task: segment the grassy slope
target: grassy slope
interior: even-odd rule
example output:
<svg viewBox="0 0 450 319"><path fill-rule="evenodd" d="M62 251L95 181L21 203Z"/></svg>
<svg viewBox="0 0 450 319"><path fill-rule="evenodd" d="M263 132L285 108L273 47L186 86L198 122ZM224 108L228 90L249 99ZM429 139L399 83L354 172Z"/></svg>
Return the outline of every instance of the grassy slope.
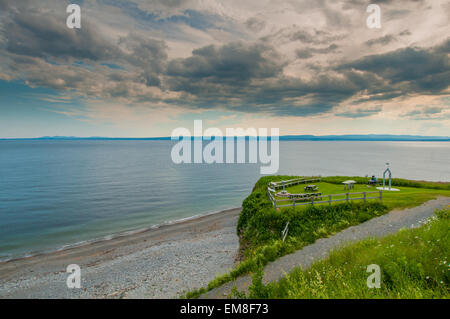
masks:
<svg viewBox="0 0 450 319"><path fill-rule="evenodd" d="M450 237L449 233L450 225L450 211L448 208L437 212L438 216L420 228L415 229L403 230L396 234L380 239L370 239L359 242L333 252L328 259L313 264L308 270L297 268L284 278L277 282L264 286L261 281L262 273L258 272L254 277L253 283L249 290L251 298L422 298L450 298ZM367 266L373 264L379 265L381 270L381 289L369 289L366 284L367 278L370 274L366 272ZM238 294L238 297L246 297Z"/></svg>
<svg viewBox="0 0 450 319"><path fill-rule="evenodd" d="M296 251L320 238L326 237L350 226L358 224L372 218L386 213L391 209L417 206L439 195L450 196L450 183L417 182L400 179L393 179L392 185L401 189L401 192L383 192L383 204L376 200L372 200L366 203L356 201L349 204L339 203L331 205L299 206L295 208L288 207L275 211L267 195L267 186L270 181L277 181L295 178L297 176L266 176L259 179L252 192L243 202L243 209L238 221L237 231L240 238L240 245L241 261L230 273L219 276L209 283L208 287L189 292L184 296L188 298L197 297L203 293L232 280L241 275L255 271L260 267L282 256ZM349 179L365 184L369 178L339 176L323 178L324 184L330 184L326 187L335 187L337 192L341 192L342 181ZM285 242L282 242L280 233L285 226L289 220L289 234ZM364 185L360 187L368 187Z"/></svg>

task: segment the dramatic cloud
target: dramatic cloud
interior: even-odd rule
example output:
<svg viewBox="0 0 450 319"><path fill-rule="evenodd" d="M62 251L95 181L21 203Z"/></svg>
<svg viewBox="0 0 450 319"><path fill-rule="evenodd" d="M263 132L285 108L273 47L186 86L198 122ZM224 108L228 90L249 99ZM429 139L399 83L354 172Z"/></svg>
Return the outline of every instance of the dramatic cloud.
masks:
<svg viewBox="0 0 450 319"><path fill-rule="evenodd" d="M361 109L361 108L345 112L337 113L336 112L336 116L354 118L358 118L370 116L376 114L377 114L382 111L382 107L380 106L374 106L376 107Z"/></svg>
<svg viewBox="0 0 450 319"><path fill-rule="evenodd" d="M332 44L327 47L323 48L308 48L300 49L296 50L296 54L298 58L303 59L311 58L312 57L316 54L327 54L333 52L337 50L338 46L334 44Z"/></svg>
<svg viewBox="0 0 450 319"><path fill-rule="evenodd" d="M416 105L415 110L407 112L401 115L407 118L415 120L441 120L450 118L450 109L439 106L432 106Z"/></svg>
<svg viewBox="0 0 450 319"><path fill-rule="evenodd" d="M37 57L60 60L88 59L94 61L99 61L117 58L120 56L118 48L104 39L97 33L95 29L88 24L84 25L82 29L75 31L68 28L62 28L60 19L51 15L43 19L42 14L31 13L25 12L15 13L5 25L5 41L6 49L9 53L24 56Z"/></svg>
<svg viewBox="0 0 450 319"><path fill-rule="evenodd" d="M343 71L349 69L354 69L365 72L370 72L383 79L389 84L391 91L398 90L405 94L412 93L438 93L446 91L450 84L450 62L449 53L450 39L441 44L430 49L414 48L406 48L383 54L367 56L363 58L353 62L340 65L338 69Z"/></svg>
<svg viewBox="0 0 450 319"><path fill-rule="evenodd" d="M395 41L395 37L392 35L385 35L385 36L374 39L371 39L365 42L365 44L369 46L380 45L385 45ZM399 35L407 35L402 33Z"/></svg>
<svg viewBox="0 0 450 319"><path fill-rule="evenodd" d="M369 29L365 24L367 1L360 0L346 1L248 1L155 0L151 1L82 0L82 29L70 29L65 26L67 3L55 0L21 1L0 0L0 80L20 81L32 87L45 87L89 100L102 100L132 108L139 105L150 108L162 105L185 109L186 113L204 109L282 117L315 116L331 113L341 118L365 118L379 116L389 109L382 104L395 99L449 95L450 75L449 5L444 1L377 1L382 10L382 29ZM415 114L408 111L405 116L436 118L448 105L424 109ZM440 108L441 112L429 113Z"/></svg>

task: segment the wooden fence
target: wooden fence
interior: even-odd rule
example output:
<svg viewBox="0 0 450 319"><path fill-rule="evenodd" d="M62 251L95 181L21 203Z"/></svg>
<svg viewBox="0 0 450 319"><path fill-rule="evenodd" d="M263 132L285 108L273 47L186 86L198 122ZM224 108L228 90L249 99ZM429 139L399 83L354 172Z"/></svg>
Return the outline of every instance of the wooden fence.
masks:
<svg viewBox="0 0 450 319"><path fill-rule="evenodd" d="M292 207L304 205L311 205L318 204L327 203L331 206L331 202L337 202L344 201L348 202L356 200L362 200L365 202L369 199L377 199L382 200L382 191L359 192L351 193L334 194L326 195L318 195L311 198L311 201L305 202L295 198L287 199L276 200L272 195L268 187L268 192L269 198L273 205L275 209L281 207ZM362 195L362 197L349 197L352 195ZM377 196L367 196L367 195L375 194L376 192ZM344 198L332 199L338 197L344 197ZM283 204L290 201L292 203ZM322 200L323 198L327 198L327 200Z"/></svg>

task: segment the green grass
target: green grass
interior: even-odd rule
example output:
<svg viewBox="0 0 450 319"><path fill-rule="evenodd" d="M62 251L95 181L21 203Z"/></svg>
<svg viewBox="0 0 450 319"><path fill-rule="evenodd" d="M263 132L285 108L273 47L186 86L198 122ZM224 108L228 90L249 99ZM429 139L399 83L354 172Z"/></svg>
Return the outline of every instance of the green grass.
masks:
<svg viewBox="0 0 450 319"><path fill-rule="evenodd" d="M443 190L450 190L450 182L440 182L418 181L410 180L398 178L392 178L392 185L398 186L402 186L418 188L438 189ZM366 184L369 178L365 177L353 176L330 176L322 178L323 181L336 184L340 184L346 180L354 180L358 183L362 184ZM377 177L378 181L382 181L382 177Z"/></svg>
<svg viewBox="0 0 450 319"><path fill-rule="evenodd" d="M383 203L390 209L411 208L420 205L429 200L434 199L438 196L450 196L450 182L439 182L417 181L403 179L397 178L393 178L391 182L393 187L400 189L400 192L391 192L387 191L383 192ZM344 181L350 179L354 180L360 184L366 184L369 178L353 176L331 176L322 178L322 181L334 184L340 184ZM377 179L380 181L382 180L379 176Z"/></svg>
<svg viewBox="0 0 450 319"><path fill-rule="evenodd" d="M249 296L234 291L234 297L267 298L293 298L297 299L312 298L450 298L450 237L449 233L450 225L450 210L446 208L437 212L437 216L419 228L400 231L396 234L380 239L372 239L364 240L340 249L331 253L328 259L314 263L308 270L302 270L299 266L284 278L276 282L266 285L262 284L262 271L256 272L253 278L253 283L249 290ZM381 287L369 289L366 284L368 275L367 266L372 264L380 265L381 275Z"/></svg>
<svg viewBox="0 0 450 319"><path fill-rule="evenodd" d="M334 203L330 207L328 204L288 207L275 210L267 195L267 186L269 182L296 178L298 176L267 176L259 179L251 193L244 201L242 205L243 208L238 220L237 231L240 241L240 263L227 274L219 275L204 288L188 292L184 297L193 298L235 279L241 275L253 272L270 262L304 247L320 238L327 237L348 227L387 213L390 209L413 207L435 198L439 195L450 196L450 183L417 182L399 179L392 179L392 185L402 190L398 192L383 192L383 201L371 200L365 203L361 201L355 201L348 203L342 202ZM369 178L354 177L323 177L321 183L315 183L323 194L335 193L343 193L342 180L353 179L359 183L352 192L369 189L365 184ZM289 232L285 242L281 241L281 232L289 220ZM292 190L303 190L304 185L292 186Z"/></svg>

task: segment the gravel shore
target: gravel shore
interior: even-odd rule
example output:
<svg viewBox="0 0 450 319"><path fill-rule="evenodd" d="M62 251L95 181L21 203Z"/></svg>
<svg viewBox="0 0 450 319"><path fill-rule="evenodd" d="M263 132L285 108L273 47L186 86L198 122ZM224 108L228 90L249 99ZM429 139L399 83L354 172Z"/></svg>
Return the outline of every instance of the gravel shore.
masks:
<svg viewBox="0 0 450 319"><path fill-rule="evenodd" d="M176 298L185 291L204 286L218 274L225 273L233 267L239 244L236 234L236 224L240 209L233 209L144 232L49 254L0 263L0 298ZM78 264L81 268L81 289L69 289L66 284L67 276L66 267L71 264Z"/></svg>

